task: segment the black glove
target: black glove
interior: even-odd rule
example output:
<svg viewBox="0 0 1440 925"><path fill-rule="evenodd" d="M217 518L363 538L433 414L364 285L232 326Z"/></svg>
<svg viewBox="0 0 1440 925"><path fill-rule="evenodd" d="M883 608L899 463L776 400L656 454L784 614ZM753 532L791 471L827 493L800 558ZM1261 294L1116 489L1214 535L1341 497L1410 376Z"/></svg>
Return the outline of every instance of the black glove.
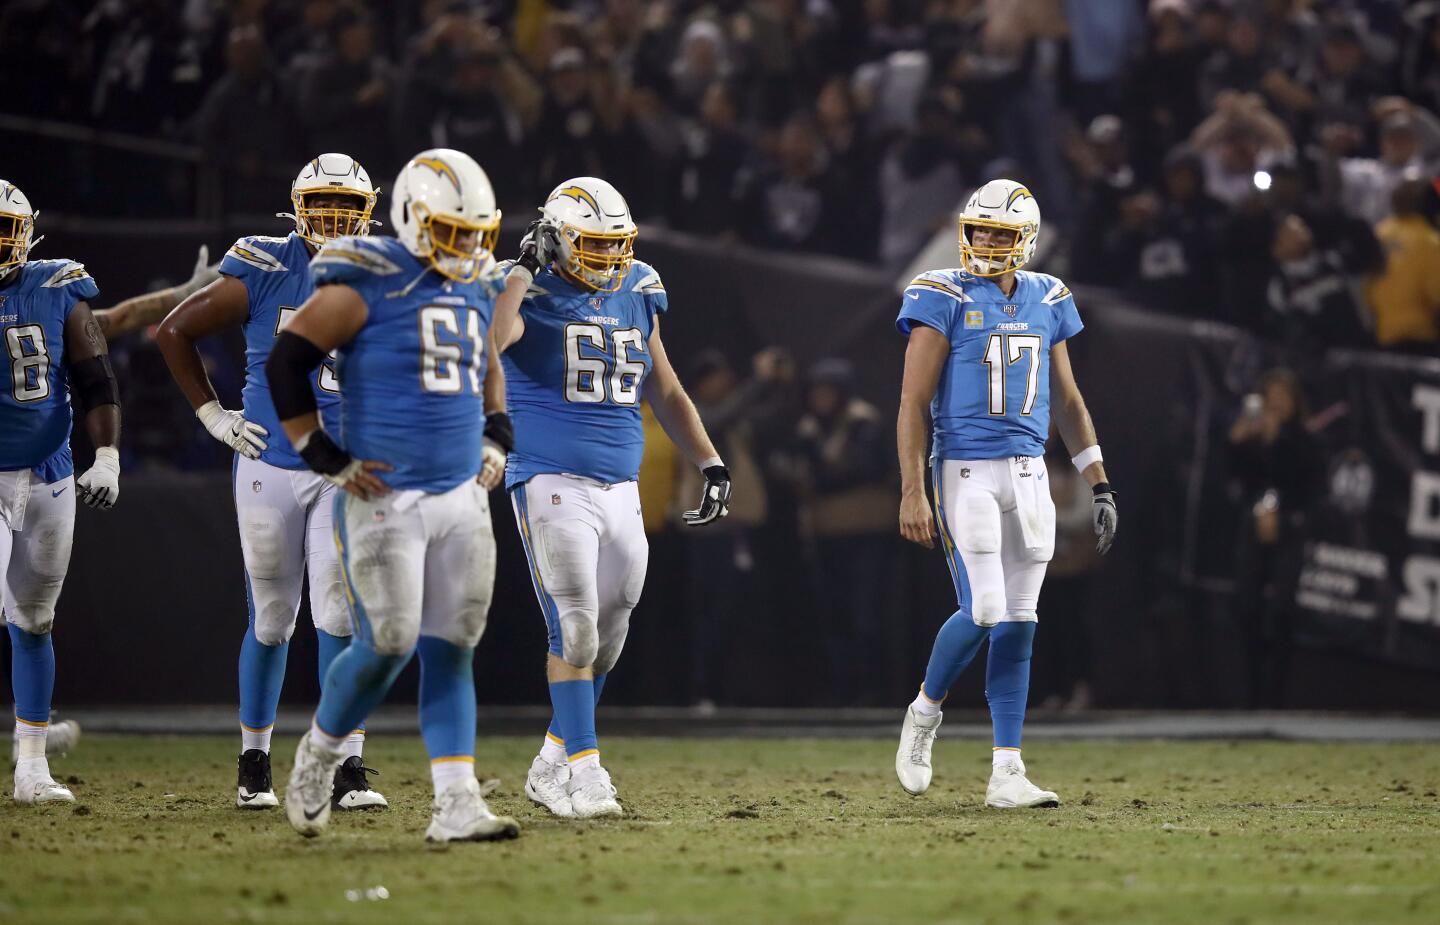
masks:
<svg viewBox="0 0 1440 925"><path fill-rule="evenodd" d="M558 261L564 263L568 261L570 246L558 227L550 220L543 218L532 221L520 243L520 254L516 261L517 266L530 273L533 278L543 269Z"/></svg>
<svg viewBox="0 0 1440 925"><path fill-rule="evenodd" d="M686 511L682 517L687 526L702 526L727 516L731 489L730 476L727 468L722 463L708 467L703 470L706 481L700 505L697 510Z"/></svg>
<svg viewBox="0 0 1440 925"><path fill-rule="evenodd" d="M1113 544L1118 527L1118 510L1116 500L1116 493L1107 482L1100 482L1093 486L1092 518L1094 531L1098 538L1096 550L1102 556L1107 553Z"/></svg>

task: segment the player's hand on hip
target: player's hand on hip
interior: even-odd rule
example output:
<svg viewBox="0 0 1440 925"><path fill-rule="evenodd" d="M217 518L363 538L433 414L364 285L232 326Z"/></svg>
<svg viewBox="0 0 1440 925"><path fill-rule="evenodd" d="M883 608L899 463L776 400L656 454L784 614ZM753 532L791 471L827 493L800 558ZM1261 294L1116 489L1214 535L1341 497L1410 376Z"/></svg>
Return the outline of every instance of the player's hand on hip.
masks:
<svg viewBox="0 0 1440 925"><path fill-rule="evenodd" d="M1116 501L1116 493L1106 481L1093 486L1092 516L1094 531L1098 539L1096 548L1098 553L1103 556L1108 552L1114 541L1118 527L1118 509Z"/></svg>
<svg viewBox="0 0 1440 925"><path fill-rule="evenodd" d="M730 474L727 467L722 464L707 466L703 471L706 480L700 504L697 509L684 512L683 519L687 526L701 526L709 524L728 515L728 505L731 494Z"/></svg>
<svg viewBox="0 0 1440 925"><path fill-rule="evenodd" d="M206 429L213 437L248 459L258 459L268 446L268 431L260 425L245 418L242 412L224 409L217 401L210 401L196 410L196 415Z"/></svg>
<svg viewBox="0 0 1440 925"><path fill-rule="evenodd" d="M928 549L934 547L935 530L933 513L924 492L902 495L899 516L900 532L905 539L923 546Z"/></svg>
<svg viewBox="0 0 1440 925"><path fill-rule="evenodd" d="M508 456L504 449L487 438L484 443L482 454L482 468L477 478L478 484L487 492L492 490L499 485L504 475L506 463Z"/></svg>
<svg viewBox="0 0 1440 925"><path fill-rule="evenodd" d="M345 468L333 475L324 475L327 480L360 499L368 501L387 495L392 491L375 473L393 471L393 466L382 462L360 460L352 458Z"/></svg>
<svg viewBox="0 0 1440 925"><path fill-rule="evenodd" d="M76 479L76 493L83 503L93 508L108 510L118 501L120 468L118 451L113 447L97 447L95 461L89 469Z"/></svg>

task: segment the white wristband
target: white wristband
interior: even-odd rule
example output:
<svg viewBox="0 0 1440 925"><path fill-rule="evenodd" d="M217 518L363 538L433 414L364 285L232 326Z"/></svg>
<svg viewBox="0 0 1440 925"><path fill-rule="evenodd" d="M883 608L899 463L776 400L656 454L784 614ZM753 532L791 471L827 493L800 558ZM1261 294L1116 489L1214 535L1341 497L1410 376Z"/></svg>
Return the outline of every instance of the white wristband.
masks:
<svg viewBox="0 0 1440 925"><path fill-rule="evenodd" d="M723 466L724 464L722 458L717 456L706 459L697 465L702 473L707 469L713 466Z"/></svg>
<svg viewBox="0 0 1440 925"><path fill-rule="evenodd" d="M1083 473L1091 464L1102 462L1103 458L1100 446L1097 444L1091 446L1072 457L1072 463L1078 472Z"/></svg>
<svg viewBox="0 0 1440 925"><path fill-rule="evenodd" d="M507 276L507 285L510 278L517 277L523 279L527 287L533 282L534 276L532 272L517 263L512 266Z"/></svg>

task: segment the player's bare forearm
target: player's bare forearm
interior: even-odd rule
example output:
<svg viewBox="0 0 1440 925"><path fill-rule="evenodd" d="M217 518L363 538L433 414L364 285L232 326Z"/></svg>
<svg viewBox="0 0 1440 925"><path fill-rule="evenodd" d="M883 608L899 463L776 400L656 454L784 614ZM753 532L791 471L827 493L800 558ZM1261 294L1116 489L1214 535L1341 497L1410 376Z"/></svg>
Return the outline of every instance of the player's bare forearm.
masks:
<svg viewBox="0 0 1440 925"><path fill-rule="evenodd" d="M95 311L96 320L105 336L109 339L126 335L160 322L181 302L181 290L177 287L127 299L108 309Z"/></svg>
<svg viewBox="0 0 1440 925"><path fill-rule="evenodd" d="M905 402L903 397L897 421L897 445L902 484L902 492L906 494L924 494L928 430L925 409L921 406Z"/></svg>
<svg viewBox="0 0 1440 925"><path fill-rule="evenodd" d="M1097 445L1098 440L1092 420L1074 377L1066 344L1062 342L1053 346L1051 353L1052 370L1051 374L1052 390L1056 397L1053 414L1058 430L1069 454L1073 457L1088 448ZM1082 475L1091 486L1107 481L1103 462L1097 461L1087 466Z"/></svg>
<svg viewBox="0 0 1440 925"><path fill-rule="evenodd" d="M902 493L924 493L926 452L928 439L927 410L935 394L950 347L949 339L941 332L926 325L916 323L908 339L902 383L900 407L897 423L897 444L902 481Z"/></svg>
<svg viewBox="0 0 1440 925"><path fill-rule="evenodd" d="M118 446L121 427L121 417L120 406L115 404L104 404L90 409L85 418L86 433L94 447Z"/></svg>
<svg viewBox="0 0 1440 925"><path fill-rule="evenodd" d="M485 379L483 385L483 404L485 415L506 411L506 386L504 373L495 339L487 337L487 366Z"/></svg>
<svg viewBox="0 0 1440 925"><path fill-rule="evenodd" d="M156 333L156 340L172 376L193 408L198 409L217 398L196 345L200 339L244 323L248 315L248 291L243 283L233 277L223 277L186 298L165 317Z"/></svg>
<svg viewBox="0 0 1440 925"><path fill-rule="evenodd" d="M665 433L694 465L698 465L719 456L693 403L683 388L665 352L659 333L658 324L649 341L654 367L644 386L644 393Z"/></svg>
<svg viewBox="0 0 1440 925"><path fill-rule="evenodd" d="M521 338L524 332L524 323L520 315L520 310L525 294L529 287L529 282L525 278L525 273L508 275L505 289L497 299L493 319L490 330L490 339L496 352L502 352Z"/></svg>

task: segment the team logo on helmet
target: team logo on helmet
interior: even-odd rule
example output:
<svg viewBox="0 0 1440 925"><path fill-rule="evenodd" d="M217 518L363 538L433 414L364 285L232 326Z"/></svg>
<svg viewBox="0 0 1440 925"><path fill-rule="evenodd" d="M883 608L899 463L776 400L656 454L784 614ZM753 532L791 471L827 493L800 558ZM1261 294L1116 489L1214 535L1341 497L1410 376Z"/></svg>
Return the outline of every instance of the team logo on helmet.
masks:
<svg viewBox="0 0 1440 925"><path fill-rule="evenodd" d="M446 179L452 184L457 194L461 194L461 186L459 178L453 168L443 160L433 157L417 158L412 162L419 166L427 167Z"/></svg>

